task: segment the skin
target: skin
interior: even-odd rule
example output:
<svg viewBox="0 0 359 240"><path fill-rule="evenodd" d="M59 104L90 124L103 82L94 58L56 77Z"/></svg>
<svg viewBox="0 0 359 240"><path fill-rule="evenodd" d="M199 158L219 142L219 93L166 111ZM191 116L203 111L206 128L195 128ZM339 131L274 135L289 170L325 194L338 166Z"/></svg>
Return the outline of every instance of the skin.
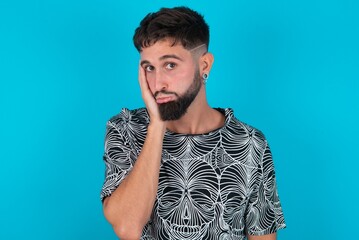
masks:
<svg viewBox="0 0 359 240"><path fill-rule="evenodd" d="M192 83L195 72L199 67L200 74L209 73L214 60L212 54L208 53L202 55L198 53L199 49L194 53L185 49L179 44L172 46L172 41L160 41L150 47L144 48L141 54L141 59L140 63L142 68L146 70L146 74L149 90L153 96L158 91L165 90L170 92L174 92L180 95L184 93ZM224 118L218 111L212 109L208 104L206 97L204 85L202 85L198 95L187 110L187 112L180 120L170 121L166 123L167 129L177 133L194 134L205 133L217 128L223 126ZM157 104L162 104L171 101L178 99L174 94L159 94L156 99ZM201 51L205 53L205 48Z"/></svg>
<svg viewBox="0 0 359 240"><path fill-rule="evenodd" d="M212 54L206 52L206 48L199 48L192 52L184 48L179 44L172 46L172 41L166 40L156 42L153 46L142 49L139 70L139 83L144 101L150 117L150 122L147 131L147 135L141 152L133 168L129 174L112 194L104 200L103 207L105 216L112 225L117 236L123 240L130 239L139 239L143 228L150 218L157 192L163 139L166 129L176 133L193 134L207 133L224 125L224 116L209 106L206 97L204 84L202 83L198 94L187 110L186 114L176 121L162 121L158 110L158 106L167 102L177 100L177 95L182 96L192 83L195 72L199 71L200 75L210 72L214 59ZM261 236L248 236L250 240L271 240L276 239L275 234ZM177 94L158 94L154 97L155 93L163 90Z"/></svg>
<svg viewBox="0 0 359 240"><path fill-rule="evenodd" d="M272 233L274 234L270 234L261 236L254 236L250 235L248 236L248 240L276 240L276 233Z"/></svg>

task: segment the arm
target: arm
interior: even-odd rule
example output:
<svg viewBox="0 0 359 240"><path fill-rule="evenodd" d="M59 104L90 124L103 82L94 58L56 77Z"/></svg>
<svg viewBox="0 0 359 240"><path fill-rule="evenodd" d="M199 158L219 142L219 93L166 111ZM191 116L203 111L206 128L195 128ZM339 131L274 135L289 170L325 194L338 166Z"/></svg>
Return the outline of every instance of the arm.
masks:
<svg viewBox="0 0 359 240"><path fill-rule="evenodd" d="M156 103L148 87L144 71L140 66L139 69L139 80L143 98L150 116L150 123L147 130L147 135L142 149L131 171L114 192L110 196L105 199L103 204L104 214L107 219L112 225L117 235L123 240L130 239L139 239L143 228L150 218L155 199L157 193L159 173L162 151L162 144L164 135L166 128L166 123L160 119Z"/></svg>
<svg viewBox="0 0 359 240"><path fill-rule="evenodd" d="M260 236L248 235L248 240L276 240L276 233L274 233L272 234L264 235Z"/></svg>
<svg viewBox="0 0 359 240"><path fill-rule="evenodd" d="M265 147L263 153L261 164L258 174L260 177L258 188L254 193L248 210L250 214L247 215L247 222L249 223L247 231L249 240L276 240L276 231L285 227L285 224L277 190L275 176L274 165L271 152L267 142L265 142ZM255 234L266 234L259 236Z"/></svg>

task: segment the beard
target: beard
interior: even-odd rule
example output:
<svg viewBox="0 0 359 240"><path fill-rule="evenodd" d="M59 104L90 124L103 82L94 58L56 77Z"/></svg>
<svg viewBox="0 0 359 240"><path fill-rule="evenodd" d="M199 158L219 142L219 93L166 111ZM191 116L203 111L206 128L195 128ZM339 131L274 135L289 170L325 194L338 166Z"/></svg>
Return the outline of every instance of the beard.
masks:
<svg viewBox="0 0 359 240"><path fill-rule="evenodd" d="M198 69L194 75L194 76L192 84L190 86L182 96L179 96L177 93L164 91L160 91L161 93L168 94L173 94L177 96L177 100L162 104L159 105L159 111L162 121L176 120L180 119L187 111L188 108L196 97L201 87L201 77ZM158 94L159 92L155 93Z"/></svg>

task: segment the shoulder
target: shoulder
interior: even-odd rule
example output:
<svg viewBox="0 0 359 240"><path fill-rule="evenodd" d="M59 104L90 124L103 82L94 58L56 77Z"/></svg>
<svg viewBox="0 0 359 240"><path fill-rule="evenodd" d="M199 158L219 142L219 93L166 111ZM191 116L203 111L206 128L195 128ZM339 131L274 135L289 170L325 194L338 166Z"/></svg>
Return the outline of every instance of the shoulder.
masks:
<svg viewBox="0 0 359 240"><path fill-rule="evenodd" d="M116 128L123 128L123 126L128 125L148 125L149 121L149 117L146 108L140 108L131 110L126 108L123 108L120 113L110 118L107 123L108 126L112 126Z"/></svg>
<svg viewBox="0 0 359 240"><path fill-rule="evenodd" d="M233 110L229 108L225 108L227 109L223 109L226 119L226 123L225 132L235 138L240 138L244 140L244 141L255 140L257 144L263 145L267 145L267 141L265 136L263 132L259 129L249 124L238 119L234 114Z"/></svg>

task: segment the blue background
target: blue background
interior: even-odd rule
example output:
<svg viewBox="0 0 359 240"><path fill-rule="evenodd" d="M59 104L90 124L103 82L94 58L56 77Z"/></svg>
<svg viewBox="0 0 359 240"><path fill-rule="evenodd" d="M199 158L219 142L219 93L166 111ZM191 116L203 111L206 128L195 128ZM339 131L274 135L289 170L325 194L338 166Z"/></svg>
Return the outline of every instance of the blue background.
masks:
<svg viewBox="0 0 359 240"><path fill-rule="evenodd" d="M274 156L279 192L288 228L279 232L279 239L291 240L314 239L351 239L355 237L358 220L358 160L359 20L359 4L356 0L234 1L122 1L106 0L10 1L0 0L0 183L0 239L69 239L117 239L103 215L99 195L104 176L104 165L102 161L105 122L123 107L134 108L143 106L137 80L137 67L139 56L132 44L132 35L140 20L149 12L158 10L162 6L187 5L204 14L211 28L210 50L215 56L215 63L207 85L209 102L214 107L232 107L240 119L262 130L269 140Z"/></svg>

